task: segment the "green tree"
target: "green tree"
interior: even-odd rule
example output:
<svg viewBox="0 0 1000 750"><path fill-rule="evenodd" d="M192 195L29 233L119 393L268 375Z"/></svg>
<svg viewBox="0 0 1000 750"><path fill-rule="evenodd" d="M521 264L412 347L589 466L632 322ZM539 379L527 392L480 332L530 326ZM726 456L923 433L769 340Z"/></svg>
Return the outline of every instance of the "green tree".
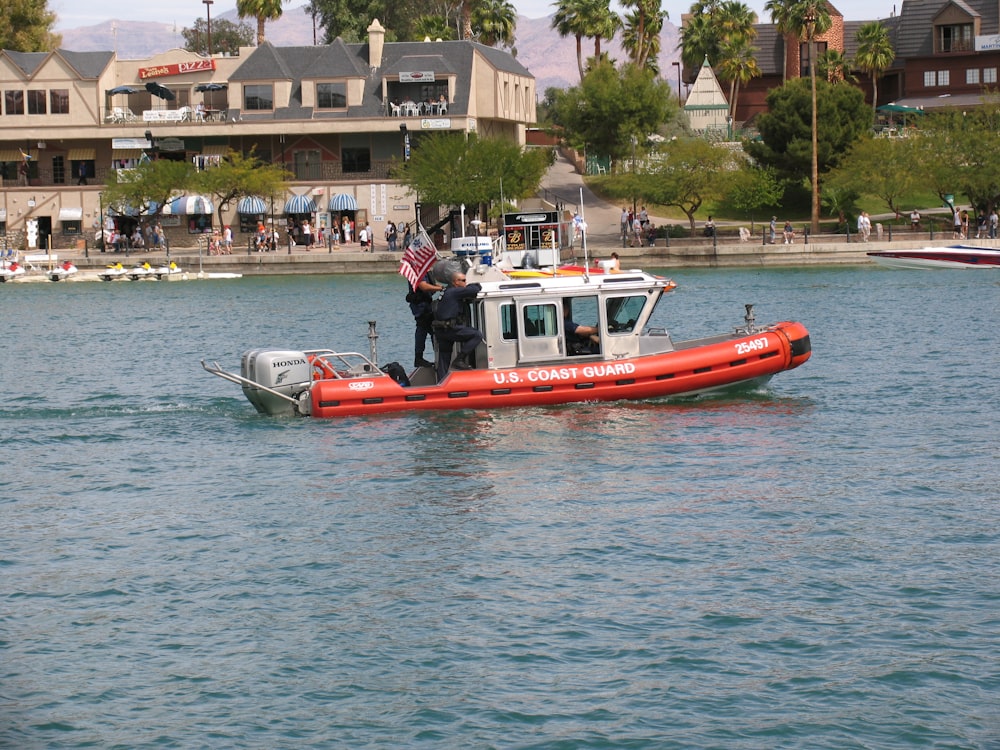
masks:
<svg viewBox="0 0 1000 750"><path fill-rule="evenodd" d="M656 158L647 160L647 168L637 173L635 177L624 176L619 184L629 190L638 193L639 197L649 203L678 207L688 218L692 236L696 234L695 215L704 203L719 201L725 196L726 187L736 168L735 157L729 149L711 144L700 138L685 138L667 143L659 151Z"/></svg>
<svg viewBox="0 0 1000 750"><path fill-rule="evenodd" d="M414 27L414 38L421 40L426 38L433 39L452 40L456 39L457 33L454 27L449 24L447 18L443 16L433 15L423 16L416 20Z"/></svg>
<svg viewBox="0 0 1000 750"><path fill-rule="evenodd" d="M243 23L234 23L225 19L217 19L212 24L212 43L213 53L224 52L236 54L241 46L251 46L254 39L254 30L250 25ZM207 54L207 48L208 40L206 19L199 18L195 22L194 27L182 29L182 35L185 41L184 49L199 54Z"/></svg>
<svg viewBox="0 0 1000 750"><path fill-rule="evenodd" d="M419 196L422 202L441 206L474 205L488 205L504 196L508 198L523 198L534 194L551 162L552 154L549 150L535 149L526 150L509 140L468 138L459 133L436 133L417 138L412 148L409 160L393 169L393 176Z"/></svg>
<svg viewBox="0 0 1000 750"><path fill-rule="evenodd" d="M1000 175L993 165L1000 156L1000 116L994 96L988 106L967 110L952 109L925 115L918 136L901 140L909 144L915 154L914 167L922 184L933 188L943 200L945 194L964 195L970 205L977 208L989 208L1000 205Z"/></svg>
<svg viewBox="0 0 1000 750"><path fill-rule="evenodd" d="M854 60L857 67L871 76L872 84L872 91L873 123L875 117L877 105L877 80L891 64L895 56L887 28L877 20L865 24L859 29L856 36L857 48Z"/></svg>
<svg viewBox="0 0 1000 750"><path fill-rule="evenodd" d="M237 0L237 13L240 18L255 18L257 23L257 46L262 45L265 41L265 22L269 20L278 20L282 15L282 0Z"/></svg>
<svg viewBox="0 0 1000 750"><path fill-rule="evenodd" d="M480 0L473 8L472 21L474 30L478 32L480 42L489 46L513 47L515 38L517 12L514 6L507 0Z"/></svg>
<svg viewBox="0 0 1000 750"><path fill-rule="evenodd" d="M157 159L141 163L135 168L121 172L111 171L103 196L104 205L120 213L136 212L141 216L156 216L170 199L191 189L195 184L196 174L193 164L186 160Z"/></svg>
<svg viewBox="0 0 1000 750"><path fill-rule="evenodd" d="M753 226L755 211L776 207L780 204L783 193L782 185L772 169L760 167L743 161L738 168L726 175L724 196L722 200L724 204L744 213Z"/></svg>
<svg viewBox="0 0 1000 750"><path fill-rule="evenodd" d="M792 79L782 87L772 90L767 97L768 111L756 119L761 140L745 143L745 151L762 165L774 167L782 177L798 181L810 176L811 160L811 88L809 79ZM822 80L817 82L818 116L817 138L819 171L823 173L836 166L839 160L870 127L868 108L861 91L851 86L834 85Z"/></svg>
<svg viewBox="0 0 1000 750"><path fill-rule="evenodd" d="M857 140L835 170L830 173L824 183L824 193L828 187L841 191L860 185L864 187L864 192L878 197L898 216L902 209L901 200L922 187L913 168L913 159L910 146L906 143L907 139L883 138L866 135Z"/></svg>
<svg viewBox="0 0 1000 750"><path fill-rule="evenodd" d="M48 10L46 0L5 0L0 5L0 49L23 52L41 52L55 50L62 44L62 36L52 32L52 28L56 21L56 14Z"/></svg>
<svg viewBox="0 0 1000 750"><path fill-rule="evenodd" d="M286 188L286 182L294 177L279 165L264 163L252 152L246 155L230 150L217 166L198 172L194 181L195 188L198 192L209 194L216 198L219 225L223 225L225 213L231 205L243 197L254 196L265 198L284 193Z"/></svg>
<svg viewBox="0 0 1000 750"><path fill-rule="evenodd" d="M587 72L580 86L554 92L555 97L550 111L553 124L568 143L577 149L611 157L616 162L632 153L632 137L644 145L648 135L657 132L664 123L676 116L677 106L668 83L653 76L653 72L628 64L619 70L607 61L598 64Z"/></svg>

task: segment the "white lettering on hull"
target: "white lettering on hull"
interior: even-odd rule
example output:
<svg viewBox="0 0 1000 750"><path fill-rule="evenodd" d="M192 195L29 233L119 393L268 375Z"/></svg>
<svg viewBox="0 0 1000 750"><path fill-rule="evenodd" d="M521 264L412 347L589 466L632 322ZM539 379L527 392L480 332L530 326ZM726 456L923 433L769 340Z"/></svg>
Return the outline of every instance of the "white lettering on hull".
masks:
<svg viewBox="0 0 1000 750"><path fill-rule="evenodd" d="M514 385L525 382L530 383L568 382L588 380L594 378L615 377L634 374L636 370L635 364L630 362L620 362L616 363L604 363L575 367L536 368L525 371L497 371L493 373L494 382L498 385Z"/></svg>

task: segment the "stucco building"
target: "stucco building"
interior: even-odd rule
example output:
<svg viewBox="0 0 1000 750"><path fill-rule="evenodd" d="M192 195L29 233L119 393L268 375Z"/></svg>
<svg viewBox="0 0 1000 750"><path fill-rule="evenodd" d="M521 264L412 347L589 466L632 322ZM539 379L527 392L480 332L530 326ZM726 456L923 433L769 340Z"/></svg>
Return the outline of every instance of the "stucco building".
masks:
<svg viewBox="0 0 1000 750"><path fill-rule="evenodd" d="M234 208L222 222L246 229L262 214L283 225L286 213L309 211L315 224L331 223L346 214L358 223L370 222L379 237L387 221L413 220L415 201L406 189L389 179L390 166L425 133L447 131L510 139L524 145L526 125L535 121L536 92L533 76L507 52L468 41L385 42L385 31L376 19L365 43L282 48L268 44L240 50L239 56L203 56L177 49L143 60L119 60L113 52L77 52L23 53L0 50L0 86L3 96L0 118L0 232L10 246L22 246L26 220L37 220L40 246L69 247L85 238L92 242L104 212L101 190L111 170L131 168L144 158L186 159L206 168L229 148L284 165L294 176L288 193L244 203L245 216ZM190 200L169 205L161 221L171 241L194 244L193 236L219 225L214 214L185 215L185 210L204 210L204 201ZM433 220L439 207L426 207Z"/></svg>

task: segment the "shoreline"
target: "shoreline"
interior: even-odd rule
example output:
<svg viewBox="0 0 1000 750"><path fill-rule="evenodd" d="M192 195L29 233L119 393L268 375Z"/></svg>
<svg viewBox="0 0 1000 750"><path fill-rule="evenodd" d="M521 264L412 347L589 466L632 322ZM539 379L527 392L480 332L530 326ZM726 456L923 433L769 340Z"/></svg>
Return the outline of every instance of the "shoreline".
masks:
<svg viewBox="0 0 1000 750"><path fill-rule="evenodd" d="M52 253L53 266L68 259L78 267L79 272L63 281L96 281L98 273L111 263L119 262L128 267L139 261L148 261L154 266L174 261L180 267L186 280L199 278L218 273L248 276L330 274L397 273L402 253L385 251L363 252L358 248L294 248L290 253L287 247L272 253L239 252L226 256L200 255L196 246L172 250L168 257L165 252L137 252L119 253L88 250L60 250ZM907 239L879 242L821 242L765 245L758 242L724 242L714 245L709 241L676 241L669 246L643 247L621 247L610 241L595 240L589 245L587 254L590 261L609 258L613 251L619 254L623 268L703 268L802 267L825 265L865 265L874 263L865 253L872 251L954 244L954 240L939 241ZM39 270L29 271L14 282L47 281L47 265L35 262ZM966 244L988 247L998 244L995 240L966 240ZM583 260L581 248L575 248L578 263Z"/></svg>

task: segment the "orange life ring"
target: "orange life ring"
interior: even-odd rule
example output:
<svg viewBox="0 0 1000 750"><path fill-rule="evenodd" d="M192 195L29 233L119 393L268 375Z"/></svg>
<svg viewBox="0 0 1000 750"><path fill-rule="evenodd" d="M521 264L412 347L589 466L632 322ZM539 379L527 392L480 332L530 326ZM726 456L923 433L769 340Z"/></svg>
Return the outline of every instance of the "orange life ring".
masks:
<svg viewBox="0 0 1000 750"><path fill-rule="evenodd" d="M324 359L320 356L314 355L310 355L308 359L312 367L312 379L315 381L329 379L335 379L337 375L333 367Z"/></svg>

